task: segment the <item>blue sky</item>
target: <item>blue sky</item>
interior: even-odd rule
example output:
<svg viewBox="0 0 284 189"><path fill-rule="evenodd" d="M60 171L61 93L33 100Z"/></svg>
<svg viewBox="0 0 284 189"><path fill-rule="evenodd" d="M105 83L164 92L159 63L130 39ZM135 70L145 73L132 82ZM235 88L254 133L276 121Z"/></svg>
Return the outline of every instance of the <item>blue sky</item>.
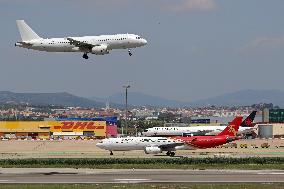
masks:
<svg viewBox="0 0 284 189"><path fill-rule="evenodd" d="M69 92L76 95L104 97L123 91L122 85L128 82L132 86L130 90L171 99L185 101L192 101L244 89L275 89L284 90L283 79L284 61L284 34L283 13L284 1L280 0L175 0L83 0L79 1L73 0L0 0L1 41L0 46L1 51L0 72L0 90L8 90L16 92ZM14 47L14 43L20 38L15 22L16 19L23 19L42 37L56 37L127 33L139 34L148 40L147 46L133 50L133 56L129 57L126 50L115 50L104 56L91 55L89 60L84 60L81 53L51 53L28 50Z"/></svg>

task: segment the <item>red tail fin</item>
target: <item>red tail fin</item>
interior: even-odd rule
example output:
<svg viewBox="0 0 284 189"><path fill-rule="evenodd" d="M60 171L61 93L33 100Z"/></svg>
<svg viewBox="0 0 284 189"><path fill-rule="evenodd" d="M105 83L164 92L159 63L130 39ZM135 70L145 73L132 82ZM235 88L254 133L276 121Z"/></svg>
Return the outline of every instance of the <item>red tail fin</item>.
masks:
<svg viewBox="0 0 284 189"><path fill-rule="evenodd" d="M236 136L238 132L239 127L242 121L242 117L237 117L231 122L230 122L228 126L220 133L217 135L220 136L227 135L232 136Z"/></svg>

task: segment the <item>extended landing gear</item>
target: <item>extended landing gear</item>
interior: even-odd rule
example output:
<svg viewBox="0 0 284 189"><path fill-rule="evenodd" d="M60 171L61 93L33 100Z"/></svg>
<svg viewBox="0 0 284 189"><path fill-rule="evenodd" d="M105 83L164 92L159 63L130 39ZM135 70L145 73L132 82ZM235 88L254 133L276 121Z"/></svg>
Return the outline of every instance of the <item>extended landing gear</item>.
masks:
<svg viewBox="0 0 284 189"><path fill-rule="evenodd" d="M87 54L88 53L84 53L82 57L85 59L88 59L89 58Z"/></svg>
<svg viewBox="0 0 284 189"><path fill-rule="evenodd" d="M129 56L132 56L131 50L129 48L128 51Z"/></svg>
<svg viewBox="0 0 284 189"><path fill-rule="evenodd" d="M111 157L113 154L113 152L111 150L110 153Z"/></svg>
<svg viewBox="0 0 284 189"><path fill-rule="evenodd" d="M171 157L175 156L175 152L170 152L169 150L166 154L167 156L171 156Z"/></svg>

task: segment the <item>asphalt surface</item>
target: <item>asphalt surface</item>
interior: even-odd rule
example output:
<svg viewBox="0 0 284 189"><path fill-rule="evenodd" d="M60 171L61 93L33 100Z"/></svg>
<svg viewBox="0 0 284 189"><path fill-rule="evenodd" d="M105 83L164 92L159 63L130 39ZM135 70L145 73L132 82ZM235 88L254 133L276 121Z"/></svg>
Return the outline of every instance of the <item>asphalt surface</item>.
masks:
<svg viewBox="0 0 284 189"><path fill-rule="evenodd" d="M199 182L203 183L240 182L257 182L262 183L266 182L270 183L275 182L284 182L284 171L274 170L252 170L254 171L246 170L184 170L166 169L168 170L148 169L107 169L81 169L59 168L0 168L0 185L3 183L144 183L159 182L163 183L170 182Z"/></svg>

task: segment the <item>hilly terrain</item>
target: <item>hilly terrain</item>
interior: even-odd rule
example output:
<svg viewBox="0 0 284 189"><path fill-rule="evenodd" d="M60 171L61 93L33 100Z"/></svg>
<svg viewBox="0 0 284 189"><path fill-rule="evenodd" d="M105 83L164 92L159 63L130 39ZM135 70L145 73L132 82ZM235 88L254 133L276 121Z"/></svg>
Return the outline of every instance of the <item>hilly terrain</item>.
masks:
<svg viewBox="0 0 284 189"><path fill-rule="evenodd" d="M63 106L84 107L94 107L98 108L106 106L104 102L99 102L85 98L76 96L65 92L57 93L16 93L8 91L0 91L0 104L5 104L9 103L16 104L21 104L42 105L59 105Z"/></svg>
<svg viewBox="0 0 284 189"><path fill-rule="evenodd" d="M277 90L244 90L225 94L210 98L189 102L184 102L176 100L171 100L155 96L153 96L137 92L128 92L128 102L129 106L140 106L163 107L176 107L174 108L183 107L210 106L212 105L219 106L239 106L256 104L263 103L272 103L281 107L284 107L284 92ZM101 98L95 97L89 98L79 97L66 92L54 93L16 93L8 91L0 91L0 104L18 104L45 105L56 105L78 107L93 107L98 108L105 107L105 103L106 101L110 102L111 107L119 108L123 108L125 103L125 93L118 93L108 97L109 98Z"/></svg>
<svg viewBox="0 0 284 189"><path fill-rule="evenodd" d="M238 106L249 105L261 103L272 103L281 107L284 107L284 92L279 90L241 90L243 91L239 91L231 93L221 95L214 97L196 101L192 102L192 105L197 106L206 106L210 105L223 106L221 105L232 106L236 105Z"/></svg>
<svg viewBox="0 0 284 189"><path fill-rule="evenodd" d="M209 106L213 105L218 106L239 106L256 104L261 103L272 103L281 107L284 107L284 92L279 90L243 90L239 91L225 94L210 98L203 99L195 101L189 102L184 102L176 100L170 100L163 98L149 95L137 92L128 92L128 104L135 106L143 106L166 107L188 107L205 106ZM118 93L113 95L112 95L107 98L109 102L121 104L125 103L125 93ZM91 99L104 102L107 100L103 98L92 97Z"/></svg>

